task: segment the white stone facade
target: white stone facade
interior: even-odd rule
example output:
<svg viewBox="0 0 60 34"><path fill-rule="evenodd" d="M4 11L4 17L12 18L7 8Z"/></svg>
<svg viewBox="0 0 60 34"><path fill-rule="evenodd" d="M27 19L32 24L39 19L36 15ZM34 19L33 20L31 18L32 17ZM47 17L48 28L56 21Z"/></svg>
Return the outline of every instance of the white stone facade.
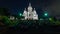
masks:
<svg viewBox="0 0 60 34"><path fill-rule="evenodd" d="M25 18L23 19L28 20L26 19L31 20L29 19L34 20L38 20L38 14L36 12L35 8L33 9L31 5L31 3L29 3L29 5L27 9L25 7L24 13L23 11L23 15Z"/></svg>

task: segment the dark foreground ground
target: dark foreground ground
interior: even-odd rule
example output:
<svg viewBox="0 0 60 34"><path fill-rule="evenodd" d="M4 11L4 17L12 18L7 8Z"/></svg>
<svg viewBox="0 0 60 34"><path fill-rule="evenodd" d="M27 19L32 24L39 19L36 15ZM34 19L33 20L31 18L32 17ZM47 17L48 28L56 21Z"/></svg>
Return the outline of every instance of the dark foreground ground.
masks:
<svg viewBox="0 0 60 34"><path fill-rule="evenodd" d="M19 26L19 24L16 26L9 26L2 24L2 26L0 22L0 34L14 34L27 33L60 33L60 24L59 26L53 25L42 25L34 24L27 26L29 25L20 24Z"/></svg>
<svg viewBox="0 0 60 34"><path fill-rule="evenodd" d="M31 27L33 26L29 27L26 26L22 27L24 26L20 27L22 26L16 27L10 27L6 26L8 27L4 26L1 26L0 29L0 34L14 34L27 33L60 33L60 26L41 26Z"/></svg>

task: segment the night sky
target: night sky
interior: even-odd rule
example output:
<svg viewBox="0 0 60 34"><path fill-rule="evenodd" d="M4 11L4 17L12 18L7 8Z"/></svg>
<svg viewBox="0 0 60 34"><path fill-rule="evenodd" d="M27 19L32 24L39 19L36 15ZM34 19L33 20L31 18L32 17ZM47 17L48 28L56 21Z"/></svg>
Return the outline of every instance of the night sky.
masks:
<svg viewBox="0 0 60 34"><path fill-rule="evenodd" d="M0 0L0 7L3 8L9 8L9 10L10 14L14 15L20 13L18 12L23 12L24 8L26 7L27 9L29 2L31 3L33 8L35 7L38 14L41 15L41 12L42 14L45 10L50 14L48 15L56 16L60 16L60 0Z"/></svg>

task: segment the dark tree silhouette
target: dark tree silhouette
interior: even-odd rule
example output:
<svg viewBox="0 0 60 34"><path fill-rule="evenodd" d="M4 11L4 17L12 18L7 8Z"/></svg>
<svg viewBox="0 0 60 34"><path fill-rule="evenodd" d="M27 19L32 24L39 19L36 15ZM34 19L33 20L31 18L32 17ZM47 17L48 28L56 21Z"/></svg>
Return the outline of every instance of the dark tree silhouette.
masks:
<svg viewBox="0 0 60 34"><path fill-rule="evenodd" d="M7 8L0 8L0 15L3 15L8 16L9 15L8 11L10 10Z"/></svg>

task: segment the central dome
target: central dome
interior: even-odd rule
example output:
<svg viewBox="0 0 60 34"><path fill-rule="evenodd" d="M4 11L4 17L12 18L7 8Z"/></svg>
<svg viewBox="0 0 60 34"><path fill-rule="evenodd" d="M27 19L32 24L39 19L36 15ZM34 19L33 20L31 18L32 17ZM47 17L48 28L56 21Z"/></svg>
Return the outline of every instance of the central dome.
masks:
<svg viewBox="0 0 60 34"><path fill-rule="evenodd" d="M32 7L30 2L29 4L28 9L28 11L32 11Z"/></svg>

